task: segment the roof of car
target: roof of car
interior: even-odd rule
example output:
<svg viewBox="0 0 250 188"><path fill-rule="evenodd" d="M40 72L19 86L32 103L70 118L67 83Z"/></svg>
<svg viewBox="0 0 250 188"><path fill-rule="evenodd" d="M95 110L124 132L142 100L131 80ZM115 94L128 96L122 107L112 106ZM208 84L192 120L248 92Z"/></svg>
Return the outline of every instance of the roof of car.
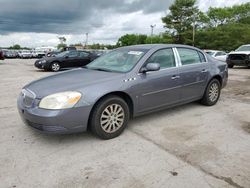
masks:
<svg viewBox="0 0 250 188"><path fill-rule="evenodd" d="M123 47L120 47L126 49L131 49L136 50L136 49L140 50L138 49L145 50L150 50L154 48L160 48L175 47L185 47L197 49L197 48L187 45L175 44L143 44L139 45L135 45Z"/></svg>

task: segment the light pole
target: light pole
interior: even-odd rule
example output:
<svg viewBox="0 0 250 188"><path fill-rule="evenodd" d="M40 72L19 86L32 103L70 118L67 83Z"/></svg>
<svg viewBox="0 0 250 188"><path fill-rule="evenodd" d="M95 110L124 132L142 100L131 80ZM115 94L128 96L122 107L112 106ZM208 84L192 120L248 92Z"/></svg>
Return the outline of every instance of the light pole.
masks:
<svg viewBox="0 0 250 188"><path fill-rule="evenodd" d="M86 37L85 46L87 49L88 41L88 37L89 33L86 33Z"/></svg>
<svg viewBox="0 0 250 188"><path fill-rule="evenodd" d="M155 23L154 25L150 25L151 29L151 45L152 43L152 39L154 32L154 28L156 27Z"/></svg>

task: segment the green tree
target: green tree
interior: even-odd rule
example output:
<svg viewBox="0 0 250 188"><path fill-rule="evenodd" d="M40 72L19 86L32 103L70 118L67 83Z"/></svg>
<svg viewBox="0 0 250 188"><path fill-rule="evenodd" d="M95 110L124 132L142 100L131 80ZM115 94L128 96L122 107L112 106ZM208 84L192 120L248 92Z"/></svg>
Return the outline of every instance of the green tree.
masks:
<svg viewBox="0 0 250 188"><path fill-rule="evenodd" d="M18 50L22 48L21 47L19 44L16 44L12 46L11 45L10 49Z"/></svg>
<svg viewBox="0 0 250 188"><path fill-rule="evenodd" d="M201 12L195 4L197 0L175 0L174 4L171 5L169 9L170 11L166 16L162 18L163 23L165 24L164 26L167 30L167 32L171 34L173 36L175 44L176 43L180 43L184 44L189 43L190 40L192 40L192 32L193 26L196 27L196 25L202 26L202 24L199 24L204 22L208 19L207 18L204 13Z"/></svg>
<svg viewBox="0 0 250 188"><path fill-rule="evenodd" d="M67 47L67 45L65 44L61 43L57 45L57 49L61 49L65 47Z"/></svg>
<svg viewBox="0 0 250 188"><path fill-rule="evenodd" d="M127 34L123 36L118 39L117 45L118 47L121 46L126 46L140 44L145 44L146 42L147 37L146 35L136 34Z"/></svg>

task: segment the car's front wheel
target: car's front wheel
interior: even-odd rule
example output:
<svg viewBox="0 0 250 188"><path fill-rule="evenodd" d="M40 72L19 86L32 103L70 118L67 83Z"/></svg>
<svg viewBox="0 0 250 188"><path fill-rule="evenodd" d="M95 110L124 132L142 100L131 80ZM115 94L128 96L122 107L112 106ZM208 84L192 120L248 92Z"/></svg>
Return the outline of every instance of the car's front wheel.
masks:
<svg viewBox="0 0 250 188"><path fill-rule="evenodd" d="M58 62L54 62L50 65L52 66L50 67L53 72L58 72L60 69L61 68L59 63Z"/></svg>
<svg viewBox="0 0 250 188"><path fill-rule="evenodd" d="M209 106L215 105L219 99L221 90L221 85L218 79L212 79L209 83L207 87L203 97L201 101L202 104Z"/></svg>
<svg viewBox="0 0 250 188"><path fill-rule="evenodd" d="M90 127L93 133L97 135L99 137L103 139L111 139L116 137L120 135L123 131L127 125L129 120L129 108L126 102L121 98L117 96L108 96L100 101L94 108L90 118Z"/></svg>

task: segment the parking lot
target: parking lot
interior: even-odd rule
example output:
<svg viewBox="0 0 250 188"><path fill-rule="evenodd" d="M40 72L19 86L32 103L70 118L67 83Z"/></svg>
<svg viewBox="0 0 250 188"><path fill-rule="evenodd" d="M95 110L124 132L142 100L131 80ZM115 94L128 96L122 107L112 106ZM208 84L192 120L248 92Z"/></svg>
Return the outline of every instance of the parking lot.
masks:
<svg viewBox="0 0 250 188"><path fill-rule="evenodd" d="M140 117L132 120L125 132L117 138L106 141L98 139L90 133L83 133L71 135L47 135L36 131L24 125L17 112L16 101L22 87L33 80L56 73L40 71L33 66L34 60L24 59L18 60L12 59L0 61L0 88L1 92L0 99L0 187L131 187L135 188L150 187L164 188L169 187L238 187L250 187L250 69L240 67L229 70L229 82L226 88L222 91L221 98L217 105L210 107L203 106L198 103L193 103L171 109Z"/></svg>

